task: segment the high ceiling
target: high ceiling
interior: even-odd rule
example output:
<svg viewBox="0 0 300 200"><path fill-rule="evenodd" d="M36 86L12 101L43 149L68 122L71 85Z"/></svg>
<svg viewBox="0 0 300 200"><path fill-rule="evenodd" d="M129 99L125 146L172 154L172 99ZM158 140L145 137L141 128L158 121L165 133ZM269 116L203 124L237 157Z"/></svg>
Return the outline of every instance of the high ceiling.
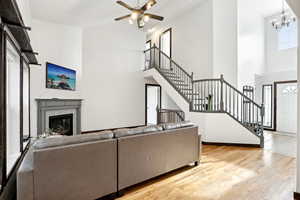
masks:
<svg viewBox="0 0 300 200"><path fill-rule="evenodd" d="M79 26L83 27L99 25L107 23L112 22L114 18L124 15L129 14L129 10L127 10L116 3L116 0L30 0L32 13L33 18L49 21L56 23ZM200 3L205 0L157 0L158 3L154 7L149 10L150 13L158 14L163 16L167 19L186 11L190 9L194 6ZM125 0L123 1L134 7L137 5L137 0ZM140 0L140 4L142 5L148 0Z"/></svg>
<svg viewBox="0 0 300 200"><path fill-rule="evenodd" d="M267 17L272 15L277 14L281 11L282 7L282 4L283 0L239 0L240 5L238 6L242 6L242 7L247 9L250 13L252 9L253 10L260 12L263 17ZM285 2L285 8L289 8L287 4Z"/></svg>
<svg viewBox="0 0 300 200"><path fill-rule="evenodd" d="M61 24L71 25L84 27L91 26L100 25L112 22L114 18L127 14L130 12L122 7L116 4L115 0L30 0L31 11L33 18L39 19ZM200 4L204 1L211 1L209 0L157 0L157 4L148 12L164 16L166 20L190 10L191 8ZM250 9L254 9L262 14L264 17L272 15L279 12L282 4L282 0L238 0L240 5L238 5ZM123 0L133 7L137 5L137 0ZM154 26L157 21L151 21L150 26ZM144 4L147 0L140 0L140 5ZM126 19L125 21L122 23L126 23Z"/></svg>

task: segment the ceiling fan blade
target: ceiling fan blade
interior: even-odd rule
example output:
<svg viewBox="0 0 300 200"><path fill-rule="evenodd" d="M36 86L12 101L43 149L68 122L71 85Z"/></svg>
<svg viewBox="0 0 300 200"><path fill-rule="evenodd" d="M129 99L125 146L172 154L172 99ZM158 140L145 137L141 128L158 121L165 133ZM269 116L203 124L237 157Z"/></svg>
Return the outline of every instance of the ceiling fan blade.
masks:
<svg viewBox="0 0 300 200"><path fill-rule="evenodd" d="M127 4L121 1L119 1L115 2L122 6L132 11L135 10Z"/></svg>
<svg viewBox="0 0 300 200"><path fill-rule="evenodd" d="M115 21L117 21L125 19L130 17L132 15L128 14L130 15L126 15L121 17L115 18Z"/></svg>
<svg viewBox="0 0 300 200"><path fill-rule="evenodd" d="M154 6L157 2L154 0L149 0L142 8L141 6L141 10L145 11L149 9Z"/></svg>
<svg viewBox="0 0 300 200"><path fill-rule="evenodd" d="M149 16L150 18L155 19L161 21L165 20L164 19L164 17L152 14L145 14L145 16Z"/></svg>

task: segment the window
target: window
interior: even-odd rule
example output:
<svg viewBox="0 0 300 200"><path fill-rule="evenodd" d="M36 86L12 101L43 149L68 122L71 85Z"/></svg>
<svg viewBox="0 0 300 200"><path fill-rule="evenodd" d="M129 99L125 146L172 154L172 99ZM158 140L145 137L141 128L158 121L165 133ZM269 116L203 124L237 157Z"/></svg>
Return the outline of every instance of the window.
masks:
<svg viewBox="0 0 300 200"><path fill-rule="evenodd" d="M263 124L265 128L272 128L273 124L272 123L273 119L272 112L272 95L273 86L271 85L263 85L263 90L262 101L264 105L265 109L264 121Z"/></svg>
<svg viewBox="0 0 300 200"><path fill-rule="evenodd" d="M295 48L298 46L298 32L297 23L291 23L289 27L284 27L280 30L278 32L278 50L284 50L288 49Z"/></svg>
<svg viewBox="0 0 300 200"><path fill-rule="evenodd" d="M21 117L21 108L20 104L21 100L20 89L21 62L21 58L13 44L7 39L6 60L6 85L7 87L6 98L6 155L7 159L6 164L6 175L8 176L21 155L21 125L20 121Z"/></svg>
<svg viewBox="0 0 300 200"><path fill-rule="evenodd" d="M29 74L30 74L29 70L29 66L24 60L23 63L23 77L22 75L23 81L23 104L23 147L27 147L26 146L30 137L30 79Z"/></svg>
<svg viewBox="0 0 300 200"><path fill-rule="evenodd" d="M171 48L172 44L171 46L172 40L171 42L172 38L172 29L169 29L167 30L161 34L160 39L160 50L166 54L167 56L171 58L172 57Z"/></svg>
<svg viewBox="0 0 300 200"><path fill-rule="evenodd" d="M160 51L164 52L160 54L160 68L164 68L167 69L171 68L171 64L170 58L172 58L172 29L168 29L160 35L159 41L159 45Z"/></svg>
<svg viewBox="0 0 300 200"><path fill-rule="evenodd" d="M146 42L145 47L146 52L145 53L145 69L149 69L151 67L151 63L149 62L151 62L152 54L152 50L148 50L151 49L152 45L151 40L150 40Z"/></svg>

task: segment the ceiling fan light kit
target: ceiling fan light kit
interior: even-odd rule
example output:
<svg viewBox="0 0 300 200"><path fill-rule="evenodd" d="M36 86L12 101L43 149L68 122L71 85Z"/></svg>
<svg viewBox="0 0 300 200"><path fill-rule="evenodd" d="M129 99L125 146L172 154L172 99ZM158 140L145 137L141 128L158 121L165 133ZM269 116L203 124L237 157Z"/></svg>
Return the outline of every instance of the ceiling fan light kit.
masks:
<svg viewBox="0 0 300 200"><path fill-rule="evenodd" d="M154 0L149 0L146 4L141 7L139 5L139 0L137 0L137 6L138 7L134 8L122 1L117 1L117 5L118 4L126 8L131 11L131 14L120 17L115 19L117 21L128 19L129 23L129 24L133 24L135 20L136 21L139 28L143 28L147 22L151 19L162 21L163 21L164 17L148 13L144 13L148 10L154 6L157 2Z"/></svg>

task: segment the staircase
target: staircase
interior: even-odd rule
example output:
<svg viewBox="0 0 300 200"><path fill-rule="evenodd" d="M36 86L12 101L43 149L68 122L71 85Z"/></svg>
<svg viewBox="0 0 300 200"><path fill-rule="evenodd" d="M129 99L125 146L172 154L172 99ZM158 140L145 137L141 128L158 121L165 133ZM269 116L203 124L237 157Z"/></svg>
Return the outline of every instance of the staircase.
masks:
<svg viewBox="0 0 300 200"><path fill-rule="evenodd" d="M194 80L193 73L189 74L181 67L164 53L155 46L145 51L145 70L155 69L185 100L190 106L190 112L211 113L224 113L228 115L249 131L260 139L260 145L263 149L264 143L263 125L264 109L263 105L259 105L226 81L222 75L217 79L212 79Z"/></svg>

